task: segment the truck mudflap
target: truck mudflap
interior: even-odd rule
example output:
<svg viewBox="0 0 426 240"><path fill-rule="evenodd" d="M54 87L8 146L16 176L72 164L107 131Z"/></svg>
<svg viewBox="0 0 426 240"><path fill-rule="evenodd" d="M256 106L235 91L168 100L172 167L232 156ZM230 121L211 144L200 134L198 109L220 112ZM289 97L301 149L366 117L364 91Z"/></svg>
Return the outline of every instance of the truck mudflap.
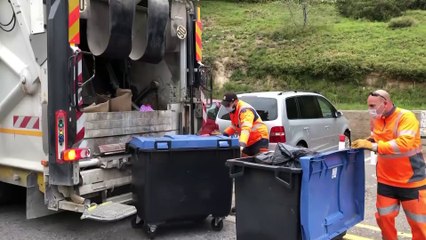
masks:
<svg viewBox="0 0 426 240"><path fill-rule="evenodd" d="M129 216L136 214L137 210L136 210L135 206L128 205L120 203L109 201L111 202L107 202L97 205L98 204L93 204L89 207L85 209L80 219L90 219L100 221L115 221L120 220Z"/></svg>

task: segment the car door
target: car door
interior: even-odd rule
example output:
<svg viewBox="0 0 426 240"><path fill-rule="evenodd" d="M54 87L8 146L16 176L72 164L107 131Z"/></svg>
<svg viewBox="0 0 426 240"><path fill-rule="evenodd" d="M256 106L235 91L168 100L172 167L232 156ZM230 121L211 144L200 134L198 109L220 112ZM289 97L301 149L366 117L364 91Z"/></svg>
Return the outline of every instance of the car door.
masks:
<svg viewBox="0 0 426 240"><path fill-rule="evenodd" d="M321 96L317 96L317 98L322 114L322 123L324 126L325 132L325 136L323 136L327 139L328 147L327 145L327 150L337 150L338 146L339 138L339 134L342 134L341 129L337 121L339 120L335 117L335 112L337 111L333 105L327 100Z"/></svg>
<svg viewBox="0 0 426 240"><path fill-rule="evenodd" d="M305 141L310 147L311 143L311 138L309 128L311 127L306 125L306 120L301 118L301 114L298 106L297 97L293 96L294 97L289 97L285 99L285 113L283 121L283 125L285 129L287 144L295 146L302 141Z"/></svg>
<svg viewBox="0 0 426 240"><path fill-rule="evenodd" d="M308 133L310 139L308 139L308 146L311 150L320 151L328 150L329 146L326 131L326 125L323 120L321 109L316 96L314 95L303 95L297 97L298 104L300 112L300 117L303 121L303 130Z"/></svg>

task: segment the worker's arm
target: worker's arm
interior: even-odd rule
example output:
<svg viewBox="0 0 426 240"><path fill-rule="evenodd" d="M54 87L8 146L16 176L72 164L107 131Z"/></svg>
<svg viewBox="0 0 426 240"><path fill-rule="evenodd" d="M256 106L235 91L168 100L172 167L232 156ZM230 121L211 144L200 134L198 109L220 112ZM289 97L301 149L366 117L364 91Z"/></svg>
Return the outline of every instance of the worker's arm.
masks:
<svg viewBox="0 0 426 240"><path fill-rule="evenodd" d="M253 124L254 118L254 114L251 110L247 109L242 109L239 116L241 125L241 131L239 139L240 146L245 147L246 147L250 134Z"/></svg>
<svg viewBox="0 0 426 240"><path fill-rule="evenodd" d="M398 137L389 141L383 141L379 140L377 143L377 147L378 153L383 154L398 154L406 152L413 150L419 146L415 146L415 138L418 133L419 129L419 123L415 116L412 112L404 113L398 125L397 135Z"/></svg>
<svg viewBox="0 0 426 240"><path fill-rule="evenodd" d="M236 131L236 126L235 126L232 124L225 129L223 134L226 136L230 136L234 134Z"/></svg>

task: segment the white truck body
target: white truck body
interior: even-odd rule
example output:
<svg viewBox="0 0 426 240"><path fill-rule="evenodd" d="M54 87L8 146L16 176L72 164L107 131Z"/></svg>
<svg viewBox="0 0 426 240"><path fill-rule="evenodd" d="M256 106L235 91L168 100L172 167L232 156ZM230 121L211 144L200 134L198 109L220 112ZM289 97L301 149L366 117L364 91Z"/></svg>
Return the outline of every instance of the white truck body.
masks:
<svg viewBox="0 0 426 240"><path fill-rule="evenodd" d="M104 202L128 203L132 201L132 193L125 187L131 184L131 156L125 152L125 144L135 135L155 136L180 133L194 133L202 120L203 101L200 82L202 69L195 59L194 24L197 17L193 3L189 1L150 0L146 1L126 0L76 0L12 0L0 2L0 88L0 199L5 196L1 183L7 183L27 188L27 218L35 218L63 210L77 211L88 217L87 209L91 206ZM109 107L119 89L131 89L132 111L122 111L84 112L84 107L97 103L100 96L109 95ZM89 149L91 154L79 161L65 162L62 155L66 149ZM70 24L73 20L72 9L78 3L78 32L80 44L71 43L69 36L76 31ZM113 205L123 213L119 217L130 215L134 209L121 205ZM150 112L139 112L139 105L150 103L155 110ZM65 127L58 127L60 112L64 113ZM105 217L98 220L114 220L118 217Z"/></svg>

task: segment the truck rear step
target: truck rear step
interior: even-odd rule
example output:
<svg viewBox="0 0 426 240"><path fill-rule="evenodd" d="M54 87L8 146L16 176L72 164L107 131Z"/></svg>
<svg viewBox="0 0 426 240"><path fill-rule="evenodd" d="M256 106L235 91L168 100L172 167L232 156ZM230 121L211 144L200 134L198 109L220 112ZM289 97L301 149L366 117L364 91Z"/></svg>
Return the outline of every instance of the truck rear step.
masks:
<svg viewBox="0 0 426 240"><path fill-rule="evenodd" d="M129 216L136 214L136 210L135 206L128 205L120 203L112 202L107 202L97 205L93 205L86 209L84 211L80 219L90 219L100 221L113 221L120 220Z"/></svg>

